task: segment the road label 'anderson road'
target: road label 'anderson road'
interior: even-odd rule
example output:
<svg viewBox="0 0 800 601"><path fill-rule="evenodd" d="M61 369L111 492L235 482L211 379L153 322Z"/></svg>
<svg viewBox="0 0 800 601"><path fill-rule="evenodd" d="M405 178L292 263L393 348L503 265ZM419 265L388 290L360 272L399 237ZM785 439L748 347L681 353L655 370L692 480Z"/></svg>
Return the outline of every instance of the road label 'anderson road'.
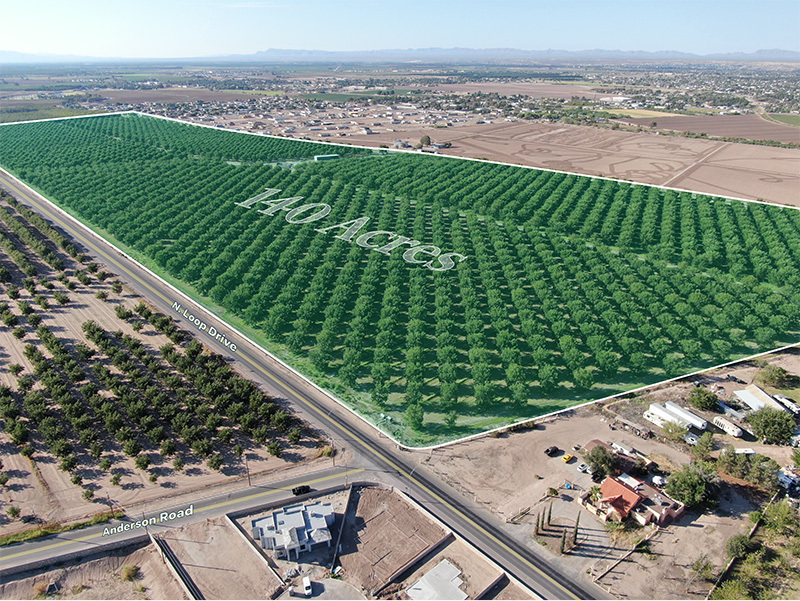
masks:
<svg viewBox="0 0 800 601"><path fill-rule="evenodd" d="M194 507L192 503L188 508L180 510L176 512L162 512L157 516L133 522L126 522L111 528L105 527L101 536L107 536L145 527L169 521L176 519L193 515L194 511Z"/></svg>
<svg viewBox="0 0 800 601"><path fill-rule="evenodd" d="M233 352L237 351L237 345L229 340L225 334L217 330L214 326L210 326L204 322L201 318L197 317L191 313L184 307L182 311L182 305L176 301L172 304L172 308L190 322L201 331L205 333L223 344Z"/></svg>

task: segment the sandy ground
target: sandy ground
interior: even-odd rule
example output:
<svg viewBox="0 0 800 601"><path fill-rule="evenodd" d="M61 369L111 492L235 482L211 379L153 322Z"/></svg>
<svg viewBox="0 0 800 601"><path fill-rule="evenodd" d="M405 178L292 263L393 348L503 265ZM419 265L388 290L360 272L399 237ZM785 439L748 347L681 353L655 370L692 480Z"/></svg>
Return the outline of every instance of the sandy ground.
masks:
<svg viewBox="0 0 800 601"><path fill-rule="evenodd" d="M639 125L649 126L655 120L657 124L657 128L700 133L705 133L710 136L727 137L738 137L756 140L775 140L780 142L800 144L800 128L790 126L766 120L755 114L746 114L742 115L708 115L686 116L659 116L625 119L624 121Z"/></svg>
<svg viewBox="0 0 800 601"><path fill-rule="evenodd" d="M529 592L510 581L507 581L495 594L493 598L499 601L529 599L535 599L539 597L532 596Z"/></svg>
<svg viewBox="0 0 800 601"><path fill-rule="evenodd" d="M392 145L397 139L416 144L422 136L429 135L435 143L452 142L453 148L438 150L442 154L485 159L556 170L608 177L698 191L800 206L800 150L748 145L643 133L623 132L591 127L544 123L505 122L491 124L456 126L445 128L414 126L406 129L369 135L355 134L346 137L352 143L371 146Z"/></svg>
<svg viewBox="0 0 800 601"><path fill-rule="evenodd" d="M355 511L351 510L348 515L342 540L342 548L340 558L344 579L363 591L373 591L386 583L391 575L420 553L443 538L446 533L423 514L391 490L370 487L355 490Z"/></svg>
<svg viewBox="0 0 800 601"><path fill-rule="evenodd" d="M546 496L549 487L558 488L569 482L580 490L592 487L590 476L577 471L578 460L566 465L559 456L547 457L543 450L553 445L579 456L570 449L577 444L584 446L592 439L626 444L647 455L655 453L666 456L676 464L687 463L691 458L680 450L653 440L644 440L631 433L618 430L611 431L594 406L574 410L574 415L548 418L539 429L500 435L496 438L486 437L457 444L430 452L414 452L413 456L448 483L484 505L494 513L506 519L510 519L527 508L533 506Z"/></svg>
<svg viewBox="0 0 800 601"><path fill-rule="evenodd" d="M83 487L70 483L71 474L58 470L58 461L48 453L42 441L34 434L31 441L35 451L32 461L22 456L4 432L0 432L0 451L6 471L12 478L0 491L0 506L14 505L20 508L23 516L36 516L43 521L70 521L108 509L107 504L129 509L170 496L170 504L178 503L181 494L201 492L210 495L210 488L219 485L242 486L246 477L245 464L231 453L225 455L225 463L220 473L212 470L179 443L178 449L187 464L181 473L172 469L172 460L161 457L156 446L141 438L144 449L152 461L148 471L136 469L133 460L125 455L117 441L106 441L106 455L113 460L112 470L122 474L121 485L111 485L111 471L103 472L86 453L78 453L79 466L75 472L83 476ZM100 284L94 276L89 286L78 285L72 292L55 279L55 273L29 252L28 257L36 266L40 276L47 276L56 286L51 292L39 286L34 293L45 295L51 307L44 310L34 303L29 292L22 287L17 301L12 300L3 292L0 299L8 302L13 313L20 315L18 300L28 300L49 328L69 347L81 341L93 347L84 336L80 326L90 318L109 331L119 330L140 339L153 355L160 356L158 348L170 341L147 323L139 333L132 330L131 323L118 319L113 309L120 304L132 310L141 299L124 288L121 294L112 293L110 277ZM272 457L265 448L235 434L232 444L241 443L245 449L251 477L256 481L319 468L328 463L325 459L311 460L317 453L315 440L306 437L297 445L290 445L284 440L284 454L279 458ZM46 355L50 355L23 317L19 322L30 332L20 341L11 335L11 328L0 325L0 382L15 389L17 380L6 368L16 362L25 368L22 374L32 373L32 366L22 353L26 344L34 344ZM0 533L7 534L31 527L18 520L10 520L4 508L0 510ZM61 306L52 298L56 291L66 292L71 300L67 306ZM70 276L80 265L61 252L67 272ZM82 499L83 488L91 488L96 493L93 501ZM108 293L107 302L96 298L95 293L102 290ZM154 472L160 477L156 484L149 481L149 475ZM113 372L120 373L105 360Z"/></svg>
<svg viewBox="0 0 800 601"><path fill-rule="evenodd" d="M172 530L163 537L203 594L208 599L254 599L271 598L280 585L253 549L246 548L247 544L235 530L222 517Z"/></svg>
<svg viewBox="0 0 800 601"><path fill-rule="evenodd" d="M161 559L157 551L151 545L131 552L124 550L120 553L112 553L102 558L84 561L22 579L0 584L0 599L33 599L42 593L50 582L56 582L60 589L58 598L67 599L186 599L183 591ZM121 568L126 565L139 566L139 576L131 581L124 581L120 576Z"/></svg>

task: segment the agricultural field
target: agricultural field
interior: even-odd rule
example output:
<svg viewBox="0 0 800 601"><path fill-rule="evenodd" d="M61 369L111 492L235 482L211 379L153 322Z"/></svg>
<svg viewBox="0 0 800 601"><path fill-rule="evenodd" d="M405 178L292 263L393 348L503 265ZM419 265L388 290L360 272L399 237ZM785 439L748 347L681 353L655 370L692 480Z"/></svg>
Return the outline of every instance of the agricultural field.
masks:
<svg viewBox="0 0 800 601"><path fill-rule="evenodd" d="M127 506L182 491L201 490L245 476L247 457L250 475L291 468L314 456L317 441L303 432L303 424L255 385L237 374L223 357L207 352L169 317L151 309L99 265L88 260L71 241L28 208L0 192L0 486L0 535L13 534L33 523L75 520L110 505Z"/></svg>
<svg viewBox="0 0 800 601"><path fill-rule="evenodd" d="M418 445L450 440L571 406L796 341L800 327L800 214L797 210L562 173L406 153L394 153L229 132L134 114L0 126L0 164L195 296L402 441ZM319 154L339 154L337 160L313 161Z"/></svg>
<svg viewBox="0 0 800 601"><path fill-rule="evenodd" d="M648 126L655 120L657 124L657 128L732 138L744 138L754 140L774 140L785 143L800 144L800 131L790 126L766 120L755 114L745 114L743 115L716 115L632 118L625 120L636 125Z"/></svg>
<svg viewBox="0 0 800 601"><path fill-rule="evenodd" d="M769 114L770 119L776 120L796 127L800 126L800 115L796 114Z"/></svg>

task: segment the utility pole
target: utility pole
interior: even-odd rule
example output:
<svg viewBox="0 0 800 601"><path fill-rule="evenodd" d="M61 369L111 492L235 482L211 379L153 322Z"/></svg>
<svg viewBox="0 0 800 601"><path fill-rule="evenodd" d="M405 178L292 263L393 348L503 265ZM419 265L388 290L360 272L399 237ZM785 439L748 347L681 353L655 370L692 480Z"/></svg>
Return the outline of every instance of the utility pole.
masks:
<svg viewBox="0 0 800 601"><path fill-rule="evenodd" d="M251 479L249 471L249 467L247 459L247 455L245 453L244 457L247 476L248 482L248 487L252 486L251 485Z"/></svg>

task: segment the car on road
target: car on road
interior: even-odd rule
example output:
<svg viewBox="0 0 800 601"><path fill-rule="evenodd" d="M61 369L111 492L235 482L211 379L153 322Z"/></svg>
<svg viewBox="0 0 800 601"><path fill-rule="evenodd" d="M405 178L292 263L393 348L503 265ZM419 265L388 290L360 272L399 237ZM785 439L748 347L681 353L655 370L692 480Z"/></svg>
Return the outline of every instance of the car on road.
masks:
<svg viewBox="0 0 800 601"><path fill-rule="evenodd" d="M306 485L303 485L292 488L292 494L296 496L306 494L311 491L311 490L310 486Z"/></svg>
<svg viewBox="0 0 800 601"><path fill-rule="evenodd" d="M557 446L552 446L545 449L544 453L548 456L553 456L559 450Z"/></svg>
<svg viewBox="0 0 800 601"><path fill-rule="evenodd" d="M589 468L588 464L582 463L577 466L576 470L582 473L586 473Z"/></svg>
<svg viewBox="0 0 800 601"><path fill-rule="evenodd" d="M562 461L566 462L564 463L569 463L574 457L574 455L568 453L562 457Z"/></svg>

